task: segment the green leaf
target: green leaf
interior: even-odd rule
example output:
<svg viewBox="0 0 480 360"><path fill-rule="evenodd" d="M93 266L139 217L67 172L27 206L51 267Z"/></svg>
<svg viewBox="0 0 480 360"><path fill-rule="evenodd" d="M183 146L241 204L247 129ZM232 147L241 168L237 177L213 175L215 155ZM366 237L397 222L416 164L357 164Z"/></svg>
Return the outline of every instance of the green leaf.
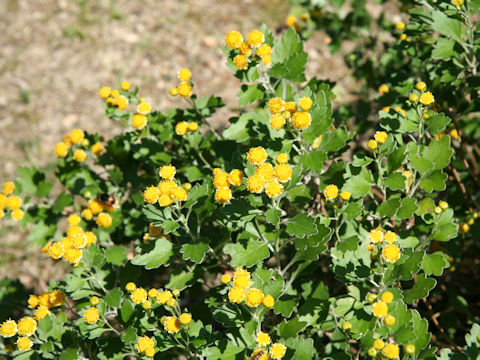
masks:
<svg viewBox="0 0 480 360"><path fill-rule="evenodd" d="M265 215L267 222L275 226L278 224L281 215L281 211L279 209L271 208L265 212Z"/></svg>
<svg viewBox="0 0 480 360"><path fill-rule="evenodd" d="M303 50L303 42L295 31L291 28L286 32L284 33L281 40L276 42L274 46L275 50L272 54L272 60L273 66L268 72L270 76L290 80L297 82L301 82L305 80L304 71L308 55Z"/></svg>
<svg viewBox="0 0 480 360"><path fill-rule="evenodd" d="M146 252L137 255L132 259L132 263L136 265L143 265L147 270L157 268L163 265L168 265L170 261L174 256L173 248L173 244L165 238L161 238L154 241L154 247L150 246L145 247ZM140 251L140 248L137 248L137 251Z"/></svg>
<svg viewBox="0 0 480 360"><path fill-rule="evenodd" d="M418 202L418 209L416 212L416 214L421 216L428 213L432 213L435 207L435 204L433 200L429 198L425 198Z"/></svg>
<svg viewBox="0 0 480 360"><path fill-rule="evenodd" d="M270 254L268 247L268 243L260 240L254 240L252 239L247 242L241 241L235 243L224 245L223 252L231 256L231 266L242 266L251 267L260 261L268 257Z"/></svg>
<svg viewBox="0 0 480 360"><path fill-rule="evenodd" d="M399 209L396 215L402 219L411 218L417 210L418 208L416 199L407 197L402 199L400 208Z"/></svg>
<svg viewBox="0 0 480 360"><path fill-rule="evenodd" d="M436 284L436 280L432 278L427 278L425 274L421 274L417 276L417 281L411 289L404 291L404 299L406 303L411 304L415 301L428 296L429 292L434 288Z"/></svg>
<svg viewBox="0 0 480 360"><path fill-rule="evenodd" d="M387 158L387 169L388 173L391 173L401 167L406 157L406 149L407 149L406 145L404 145L390 153Z"/></svg>
<svg viewBox="0 0 480 360"><path fill-rule="evenodd" d="M137 330L135 327L131 326L127 328L121 338L122 338L122 341L127 344L132 344L136 342L137 340Z"/></svg>
<svg viewBox="0 0 480 360"><path fill-rule="evenodd" d="M106 247L105 253L107 261L112 264L116 266L124 266L124 262L126 261L126 250L124 246L115 245L107 248Z"/></svg>
<svg viewBox="0 0 480 360"><path fill-rule="evenodd" d="M58 213L63 211L65 207L72 205L73 203L71 195L65 192L62 192L58 197L55 202L52 208L55 213Z"/></svg>
<svg viewBox="0 0 480 360"><path fill-rule="evenodd" d="M239 104L240 106L244 106L254 102L264 97L264 93L261 89L259 85L245 85L245 84L241 86L241 89L238 94Z"/></svg>
<svg viewBox="0 0 480 360"><path fill-rule="evenodd" d="M307 322L304 322L297 319L299 318L294 317L294 318L288 321L284 319L284 320L280 323L278 328L279 334L282 338L287 339L292 337L296 337L307 325Z"/></svg>
<svg viewBox="0 0 480 360"><path fill-rule="evenodd" d="M445 182L447 178L447 174L446 174L439 170L436 171L422 178L420 182L420 187L426 191L426 192L441 191L445 190L446 186Z"/></svg>
<svg viewBox="0 0 480 360"><path fill-rule="evenodd" d="M315 218L312 217L304 213L301 213L290 219L287 225L287 232L291 235L300 238L302 238L308 235L315 235L318 231L315 222Z"/></svg>
<svg viewBox="0 0 480 360"><path fill-rule="evenodd" d="M285 360L307 360L314 359L317 354L317 351L314 346L314 342L312 338L304 338L301 337L297 338L289 338L285 343L288 349L286 355Z"/></svg>
<svg viewBox="0 0 480 360"><path fill-rule="evenodd" d="M284 298L276 301L275 300L274 311L276 314L280 314L286 318L290 317L294 310L298 302L298 299L291 297L284 296Z"/></svg>
<svg viewBox="0 0 480 360"><path fill-rule="evenodd" d="M443 114L444 113L439 113L429 117L426 121L427 127L427 131L428 131L433 135L439 134L443 132L448 124L451 122L451 119Z"/></svg>
<svg viewBox="0 0 480 360"><path fill-rule="evenodd" d="M443 269L450 266L448 259L448 255L440 251L430 254L426 254L422 261L421 266L424 272L428 275L433 275L438 276L442 275Z"/></svg>
<svg viewBox="0 0 480 360"><path fill-rule="evenodd" d="M432 238L433 240L442 241L447 241L451 239L456 237L458 232L458 227L454 221L454 214L453 209L449 208L441 213L437 221L436 231L433 233Z"/></svg>
<svg viewBox="0 0 480 360"><path fill-rule="evenodd" d="M441 170L447 166L450 162L453 152L450 145L450 136L444 136L439 140L433 139L428 146L423 150L422 157L425 159L430 161L433 165L433 170Z"/></svg>
<svg viewBox="0 0 480 360"><path fill-rule="evenodd" d="M395 215L399 207L400 207L401 201L399 197L394 197L382 202L379 207L378 205L377 211L381 216L386 217L390 217Z"/></svg>
<svg viewBox="0 0 480 360"><path fill-rule="evenodd" d="M432 19L433 21L431 25L433 30L440 34L451 38L459 43L463 43L462 34L463 33L462 24L460 21L449 17L443 12L439 10L435 10L432 15Z"/></svg>
<svg viewBox="0 0 480 360"><path fill-rule="evenodd" d="M405 187L405 180L406 178L400 173L393 173L389 175L388 175L386 179L385 180L385 186L393 190L403 190Z"/></svg>
<svg viewBox="0 0 480 360"><path fill-rule="evenodd" d="M236 346L224 339L216 343L215 346L204 349L202 355L210 360L234 360L238 359L237 354L241 353L246 348L243 346Z"/></svg>
<svg viewBox="0 0 480 360"><path fill-rule="evenodd" d="M105 303L110 306L116 308L120 306L121 300L123 296L123 291L119 288L114 288L107 293L104 298Z"/></svg>
<svg viewBox="0 0 480 360"><path fill-rule="evenodd" d="M444 38L438 38L435 44L434 43L434 48L432 52L432 58L436 59L449 60L457 54L455 50L454 51L455 41L450 39Z"/></svg>
<svg viewBox="0 0 480 360"><path fill-rule="evenodd" d="M122 320L122 321L126 323L131 317L134 313L135 312L135 308L131 301L124 301L124 302L121 308L120 309L120 316Z"/></svg>
<svg viewBox="0 0 480 360"><path fill-rule="evenodd" d="M300 164L302 164L303 168L307 169L316 173L319 174L323 171L323 164L327 159L327 154L323 151L316 151L312 150L301 156L299 160Z"/></svg>
<svg viewBox="0 0 480 360"><path fill-rule="evenodd" d="M186 208L190 208L192 207L200 201L207 198L209 193L209 188L208 183L204 182L206 183L195 185L188 193L188 195L187 200L183 206ZM164 228L164 232L166 233L165 230Z"/></svg>
<svg viewBox="0 0 480 360"><path fill-rule="evenodd" d="M397 241L398 245L403 248L415 248L419 243L419 239L413 236L410 236L406 238L399 238Z"/></svg>
<svg viewBox="0 0 480 360"><path fill-rule="evenodd" d="M357 202L350 202L342 211L343 215L344 215L346 220L351 220L356 218L362 214L363 208L362 202L361 200Z"/></svg>
<svg viewBox="0 0 480 360"><path fill-rule="evenodd" d="M173 289L178 289L181 291L185 289L196 277L195 272L193 271L188 271L178 272L178 273L174 271L174 272L170 274L170 279L166 286L166 288Z"/></svg>
<svg viewBox="0 0 480 360"><path fill-rule="evenodd" d="M189 260L189 259L198 264L202 263L206 253L210 251L211 250L207 243L202 242L198 242L200 243L184 244L181 251L183 255L184 260Z"/></svg>
<svg viewBox="0 0 480 360"><path fill-rule="evenodd" d="M371 190L373 183L373 177L370 171L365 168L362 168L361 172L357 175L350 177L345 183L343 190L349 191L353 198L362 197L368 194Z"/></svg>

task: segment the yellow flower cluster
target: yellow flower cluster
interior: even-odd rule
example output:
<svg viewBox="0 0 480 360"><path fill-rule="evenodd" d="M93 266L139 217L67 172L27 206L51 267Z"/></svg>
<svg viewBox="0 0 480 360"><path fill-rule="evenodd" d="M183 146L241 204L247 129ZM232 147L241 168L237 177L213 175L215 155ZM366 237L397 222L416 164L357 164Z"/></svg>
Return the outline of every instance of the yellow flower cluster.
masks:
<svg viewBox="0 0 480 360"><path fill-rule="evenodd" d="M264 35L260 30L254 29L247 36L245 40L240 32L236 31L229 31L225 37L225 43L231 50L235 50L235 55L233 58L233 63L238 70L247 70L250 64L256 64L259 60L265 65L270 65L272 61L271 58L272 49L269 45L264 43L265 39Z"/></svg>
<svg viewBox="0 0 480 360"><path fill-rule="evenodd" d="M397 234L391 231L385 231L381 228L371 229L367 240L371 243L367 246L369 251L374 251L376 245L383 246L382 253L383 258L388 262L393 263L399 259L401 255L401 251L399 247L395 244L397 240Z"/></svg>
<svg viewBox="0 0 480 360"><path fill-rule="evenodd" d="M149 232L145 234L144 235L143 239L145 243L149 243L151 237L152 238L156 239L163 238L164 238L171 242L171 238L169 234L164 234L163 231L162 227L158 226L156 226L152 223L150 223L149 226Z"/></svg>
<svg viewBox="0 0 480 360"><path fill-rule="evenodd" d="M381 319L386 326L390 327L394 325L396 321L395 317L388 313L388 306L394 299L393 293L389 291L386 291L381 294L380 300L373 302L372 306L372 312L374 316ZM377 298L374 294L370 294L373 295L371 299L373 301ZM376 350L381 350L380 348Z"/></svg>
<svg viewBox="0 0 480 360"><path fill-rule="evenodd" d="M14 336L18 334L18 337L16 343L19 350L24 351L31 349L33 343L29 336L33 336L37 328L37 322L33 317L25 316L17 322L13 320L9 319L0 324L0 335L5 338L9 338Z"/></svg>
<svg viewBox="0 0 480 360"><path fill-rule="evenodd" d="M3 183L2 190L0 194L0 220L5 216L5 209L8 209L11 216L14 220L19 221L23 219L25 214L21 207L23 202L21 198L15 195L12 195L15 189L15 185L12 181L7 181Z"/></svg>
<svg viewBox="0 0 480 360"><path fill-rule="evenodd" d="M262 304L266 307L269 308L273 307L275 302L274 298L270 295L265 296L262 290L250 287L251 283L251 274L246 270L242 268L237 268L234 273L233 280L233 286L229 289L228 296L230 302L239 304L245 301L245 304L250 307L256 307ZM223 283L229 283L230 281L226 282L222 280Z"/></svg>
<svg viewBox="0 0 480 360"><path fill-rule="evenodd" d="M31 294L28 300L29 308L35 309L34 314L34 318L38 321L42 319L50 313L50 308L60 306L65 303L65 294L63 291L56 289L49 293L47 292L42 294L38 296Z"/></svg>
<svg viewBox="0 0 480 360"><path fill-rule="evenodd" d="M387 344L381 339L376 339L373 344L373 345L368 351L369 356L373 357L377 357L378 351L382 351L384 356L389 359L397 359L399 356L399 347L395 343L391 343ZM408 344L407 347L409 346Z"/></svg>
<svg viewBox="0 0 480 360"><path fill-rule="evenodd" d="M62 142L57 143L54 149L55 155L60 158L66 158L69 153L71 147L74 154L72 156L75 161L80 162L84 162L87 158L87 154L86 150L90 145L90 141L86 138L83 130L79 129L73 129L68 135L64 135ZM97 142L90 147L90 151L95 155L98 156L104 149L101 143Z"/></svg>
<svg viewBox="0 0 480 360"><path fill-rule="evenodd" d="M234 169L230 171L230 173L224 171L219 168L215 168L213 171L213 183L215 190L215 200L220 203L224 203L229 202L232 198L232 192L230 186L238 187L242 184L244 175L242 171L238 169Z"/></svg>
<svg viewBox="0 0 480 360"><path fill-rule="evenodd" d="M174 201L181 202L186 201L188 193L184 186L179 186L175 181L176 168L170 164L160 167L159 174L162 179L158 185L159 186L150 186L145 189L143 193L144 201L150 204L158 203L162 208L171 205Z"/></svg>
<svg viewBox="0 0 480 360"><path fill-rule="evenodd" d="M101 87L98 93L101 98L105 100L106 104L109 106L117 107L118 110L125 110L129 104L129 101L127 95L130 88L130 83L124 80L121 84L121 89L113 89L113 90L106 86Z"/></svg>
<svg viewBox="0 0 480 360"><path fill-rule="evenodd" d="M276 97L270 99L267 105L268 109L271 114L269 120L270 125L273 129L278 130L282 129L286 125L287 120L291 120L293 127L299 130L304 130L310 126L312 118L309 112L313 104L311 97L302 97L299 101L298 105L292 101L285 102L283 99Z"/></svg>
<svg viewBox="0 0 480 360"><path fill-rule="evenodd" d="M339 193L338 187L335 185L331 184L326 186L323 192L324 196L327 200L334 200L338 197ZM345 190L340 193L340 198L345 201L346 201L350 200L351 196L351 192Z"/></svg>
<svg viewBox="0 0 480 360"><path fill-rule="evenodd" d="M263 332L259 332L256 337L256 342L259 347L254 350L251 355L250 359L260 360L277 359L281 359L285 356L287 348L284 344L279 343L275 343L271 344L271 339L268 334Z"/></svg>
<svg viewBox="0 0 480 360"><path fill-rule="evenodd" d="M76 265L77 266L83 255L83 248L87 247L96 242L97 238L93 232L85 231L78 225L71 225L68 229L65 236L59 241L50 241L42 250L42 252L47 253L54 260L58 260L62 258L71 264ZM69 216L69 220L76 219ZM108 214L103 214L109 216Z"/></svg>
<svg viewBox="0 0 480 360"><path fill-rule="evenodd" d="M170 88L169 92L171 96L176 96L178 95L184 98L187 98L191 96L193 88L193 83L191 79L192 74L190 70L186 68L182 68L178 73L177 75L180 82L178 86L173 88Z"/></svg>
<svg viewBox="0 0 480 360"><path fill-rule="evenodd" d="M367 144L368 149L372 150L373 151L377 149L378 145L382 145L383 144L387 141L388 137L388 135L386 132L382 131L377 131L374 136L374 139L370 139Z"/></svg>
<svg viewBox="0 0 480 360"><path fill-rule="evenodd" d="M182 121L178 123L177 123L175 127L175 131L177 135L184 135L188 133L186 132L194 132L198 130L199 126L197 122L188 122Z"/></svg>
<svg viewBox="0 0 480 360"><path fill-rule="evenodd" d="M137 342L135 345L136 348L139 353L143 354L148 357L153 358L155 354L157 351L155 348L155 342L154 338L152 338L146 335L143 336L138 338Z"/></svg>
<svg viewBox="0 0 480 360"><path fill-rule="evenodd" d="M247 154L247 161L253 165L257 165L255 172L252 176L248 177L246 186L248 191L252 193L260 193L264 190L267 195L271 198L274 198L280 195L284 189L282 184L290 180L292 176L292 168L287 164L288 160L288 155L284 153L277 155L276 160L277 164L274 166L267 162L266 163L268 156L266 150L260 146L255 148L250 148Z"/></svg>

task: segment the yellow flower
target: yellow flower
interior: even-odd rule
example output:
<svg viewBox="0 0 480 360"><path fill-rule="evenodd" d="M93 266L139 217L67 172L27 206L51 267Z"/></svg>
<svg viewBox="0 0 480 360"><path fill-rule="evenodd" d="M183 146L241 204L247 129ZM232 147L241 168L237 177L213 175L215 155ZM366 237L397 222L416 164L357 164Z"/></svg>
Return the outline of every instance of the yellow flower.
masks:
<svg viewBox="0 0 480 360"><path fill-rule="evenodd" d="M111 226L112 222L112 218L110 214L106 213L99 213L96 220L97 225L101 227L107 227Z"/></svg>
<svg viewBox="0 0 480 360"><path fill-rule="evenodd" d="M221 282L224 284L228 284L232 279L232 277L231 276L227 274L223 274L221 278Z"/></svg>
<svg viewBox="0 0 480 360"><path fill-rule="evenodd" d="M73 129L70 133L69 135L70 139L73 144L77 144L81 142L84 138L84 132L80 129Z"/></svg>
<svg viewBox="0 0 480 360"><path fill-rule="evenodd" d="M39 302L41 306L45 306L49 308L52 306L50 299L50 293L46 292L39 296Z"/></svg>
<svg viewBox="0 0 480 360"><path fill-rule="evenodd" d="M283 185L281 184L276 180L271 180L266 183L265 192L270 198L274 198L280 195L283 191Z"/></svg>
<svg viewBox="0 0 480 360"><path fill-rule="evenodd" d="M82 162L86 160L87 156L86 152L85 151L81 149L76 149L73 155L74 160L78 162Z"/></svg>
<svg viewBox="0 0 480 360"><path fill-rule="evenodd" d="M24 211L20 209L16 209L12 211L11 215L14 220L19 221L23 219L24 217Z"/></svg>
<svg viewBox="0 0 480 360"><path fill-rule="evenodd" d="M298 111L293 114L292 119L292 125L296 128L300 130L306 129L306 128L310 126L312 120L311 116L308 112L302 111Z"/></svg>
<svg viewBox="0 0 480 360"><path fill-rule="evenodd" d="M194 131L198 130L198 123L196 122L192 122L188 124L188 130L193 132Z"/></svg>
<svg viewBox="0 0 480 360"><path fill-rule="evenodd" d="M280 343L275 343L271 346L269 354L272 359L281 359L283 358L285 354L287 349L286 346Z"/></svg>
<svg viewBox="0 0 480 360"><path fill-rule="evenodd" d="M243 41L243 38L240 32L236 31L231 31L226 34L225 41L226 45L231 49L239 48Z"/></svg>
<svg viewBox="0 0 480 360"><path fill-rule="evenodd" d="M265 179L261 176L257 175L253 175L247 179L247 190L253 193L260 193L263 189L266 183Z"/></svg>
<svg viewBox="0 0 480 360"><path fill-rule="evenodd" d="M20 208L22 204L22 199L17 196L13 195L9 197L8 197L6 205L11 210L15 210Z"/></svg>
<svg viewBox="0 0 480 360"><path fill-rule="evenodd" d="M147 116L143 114L137 113L136 113L132 116L131 120L132 126L137 129L140 130L141 130L146 127L147 123Z"/></svg>
<svg viewBox="0 0 480 360"><path fill-rule="evenodd" d="M251 275L249 271L244 269L240 267L239 267L235 269L233 280L234 278L234 287L245 289L250 285L251 281Z"/></svg>
<svg viewBox="0 0 480 360"><path fill-rule="evenodd" d="M239 51L241 55L250 56L252 52L251 48L250 47L247 42L243 41L239 47Z"/></svg>
<svg viewBox="0 0 480 360"><path fill-rule="evenodd" d="M311 98L309 97L302 97L299 101L299 105L302 110L306 111L310 110L313 104L313 102Z"/></svg>
<svg viewBox="0 0 480 360"><path fill-rule="evenodd" d="M405 23L401 21L400 21L398 22L397 22L395 26L397 30L400 30L401 31L405 29Z"/></svg>
<svg viewBox="0 0 480 360"><path fill-rule="evenodd" d="M13 336L17 334L18 331L16 322L10 319L5 321L0 325L0 335L5 338L13 337Z"/></svg>
<svg viewBox="0 0 480 360"><path fill-rule="evenodd" d="M419 99L418 95L414 93L411 93L408 98L410 102L415 103L417 103Z"/></svg>
<svg viewBox="0 0 480 360"><path fill-rule="evenodd" d="M416 89L420 91L422 91L426 90L426 83L422 81L418 82L416 85Z"/></svg>
<svg viewBox="0 0 480 360"><path fill-rule="evenodd" d="M268 104L268 106L267 104L269 110L272 114L276 114L281 113L284 109L285 104L284 101L280 98L276 97L269 99Z"/></svg>
<svg viewBox="0 0 480 360"><path fill-rule="evenodd" d="M276 158L276 162L279 164L286 164L288 161L288 155L285 153L279 153Z"/></svg>
<svg viewBox="0 0 480 360"><path fill-rule="evenodd" d="M463 5L464 1L465 0L452 0L452 3L458 8L459 8Z"/></svg>
<svg viewBox="0 0 480 360"><path fill-rule="evenodd" d="M168 300L166 304L168 307L172 307L172 308L176 306L177 302L175 298L172 298Z"/></svg>
<svg viewBox="0 0 480 360"><path fill-rule="evenodd" d="M263 305L268 308L270 308L274 306L275 302L274 298L270 295L268 295L263 298Z"/></svg>
<svg viewBox="0 0 480 360"><path fill-rule="evenodd" d="M10 181L7 181L3 183L2 193L6 195L8 195L12 193L15 189L15 185L14 183Z"/></svg>
<svg viewBox="0 0 480 360"><path fill-rule="evenodd" d="M256 307L261 304L262 304L264 296L263 292L262 291L258 289L253 288L248 290L245 297L245 301L248 306L252 307Z"/></svg>
<svg viewBox="0 0 480 360"><path fill-rule="evenodd" d="M173 87L169 89L169 94L172 96L176 96L178 93L177 88Z"/></svg>
<svg viewBox="0 0 480 360"><path fill-rule="evenodd" d="M222 171L218 171L214 174L213 183L214 187L217 188L228 188L230 185L229 180L229 174L226 172Z"/></svg>
<svg viewBox="0 0 480 360"><path fill-rule="evenodd" d="M369 241L373 242L374 243L380 243L383 239L384 234L383 233L380 229L371 229L369 235Z"/></svg>
<svg viewBox="0 0 480 360"><path fill-rule="evenodd" d="M384 94L389 92L389 88L387 84L383 84L379 87L378 91L380 94Z"/></svg>
<svg viewBox="0 0 480 360"><path fill-rule="evenodd" d="M384 320L385 325L390 327L394 325L396 321L396 319L393 315L387 314L387 315Z"/></svg>
<svg viewBox="0 0 480 360"><path fill-rule="evenodd" d="M72 238L67 237L65 237L61 239L60 242L62 244L64 251L65 251L74 247ZM46 251L48 254L48 249Z"/></svg>
<svg viewBox="0 0 480 360"><path fill-rule="evenodd" d="M387 231L385 234L383 239L388 243L390 244L394 244L397 240L397 234L396 234L392 231Z"/></svg>
<svg viewBox="0 0 480 360"><path fill-rule="evenodd" d="M137 342L135 346L140 353L146 352L149 349L154 348L155 344L154 340L151 338L145 335L146 336L139 337Z"/></svg>
<svg viewBox="0 0 480 360"><path fill-rule="evenodd" d="M111 92L111 89L108 87L104 86L102 87L101 87L98 93L101 98L105 99L109 97Z"/></svg>
<svg viewBox="0 0 480 360"><path fill-rule="evenodd" d="M50 312L48 308L48 307L41 305L43 306L39 306L37 310L35 311L34 316L37 321L38 321L46 317Z"/></svg>
<svg viewBox="0 0 480 360"><path fill-rule="evenodd" d="M264 347L270 344L271 343L271 339L269 335L267 333L263 332L259 332L256 337L256 341L259 346Z"/></svg>
<svg viewBox="0 0 480 360"><path fill-rule="evenodd" d="M32 309L38 306L39 302L38 297L35 295L31 294L27 302L28 302L29 308L33 308Z"/></svg>
<svg viewBox="0 0 480 360"><path fill-rule="evenodd" d="M187 313L182 313L179 318L180 323L183 325L187 325L191 322L192 318L191 314Z"/></svg>
<svg viewBox="0 0 480 360"><path fill-rule="evenodd" d="M279 164L274 167L273 172L273 176L280 182L286 182L291 179L292 174L292 170L290 166L286 164Z"/></svg>
<svg viewBox="0 0 480 360"><path fill-rule="evenodd" d="M393 301L394 297L393 293L389 291L385 291L381 296L381 301L382 301L387 304L389 304Z"/></svg>
<svg viewBox="0 0 480 360"><path fill-rule="evenodd" d="M75 214L71 214L67 219L68 223L72 226L76 226L77 225L81 222L81 219L79 215Z"/></svg>
<svg viewBox="0 0 480 360"><path fill-rule="evenodd" d="M95 199L93 199L88 202L88 207L94 215L95 215L103 211L103 205Z"/></svg>
<svg viewBox="0 0 480 360"><path fill-rule="evenodd" d="M335 185L329 185L327 186L326 186L323 192L324 195L327 200L334 199L338 196L338 187Z"/></svg>
<svg viewBox="0 0 480 360"><path fill-rule="evenodd" d="M180 322L178 318L174 316L168 316L163 323L164 328L168 333L173 334L179 332L181 328L181 326Z"/></svg>
<svg viewBox="0 0 480 360"><path fill-rule="evenodd" d="M192 75L191 71L187 68L182 68L178 73L177 75L179 80L185 82L189 81Z"/></svg>
<svg viewBox="0 0 480 360"><path fill-rule="evenodd" d="M445 201L441 201L439 202L439 206L443 211L444 209L444 211L448 209L449 206L447 202Z"/></svg>
<svg viewBox="0 0 480 360"><path fill-rule="evenodd" d="M401 253L399 248L395 245L388 245L383 248L382 253L383 256L387 262L393 263L397 261L400 257Z"/></svg>
<svg viewBox="0 0 480 360"><path fill-rule="evenodd" d="M128 91L131 85L130 84L128 81L122 81L121 85L121 89L125 91Z"/></svg>
<svg viewBox="0 0 480 360"><path fill-rule="evenodd" d="M378 144L382 144L385 143L388 137L388 134L386 132L382 131L377 131L374 136L375 140Z"/></svg>
<svg viewBox="0 0 480 360"><path fill-rule="evenodd" d="M158 202L161 207L165 207L168 206L173 203L173 198L172 200L171 196L165 194L161 194L158 200Z"/></svg>
<svg viewBox="0 0 480 360"><path fill-rule="evenodd" d="M260 176L267 181L273 180L274 178L273 174L274 170L273 166L269 163L263 163L256 168L255 175L256 175Z"/></svg>
<svg viewBox="0 0 480 360"><path fill-rule="evenodd" d="M265 149L263 147L259 146L254 148L250 148L247 154L247 160L252 164L257 166L262 164L266 161L267 157L267 153Z"/></svg>
<svg viewBox="0 0 480 360"><path fill-rule="evenodd" d="M232 198L232 193L231 189L227 187L222 187L224 188L217 188L215 192L215 200L220 203L224 203L229 202Z"/></svg>
<svg viewBox="0 0 480 360"><path fill-rule="evenodd" d="M376 339L373 344L373 348L377 350L382 350L385 346L385 342L381 339Z"/></svg>
<svg viewBox="0 0 480 360"><path fill-rule="evenodd" d="M257 47L263 43L265 38L264 39L264 35L261 31L254 29L256 30L252 30L247 36L247 41L249 44L249 45L253 47Z"/></svg>
<svg viewBox="0 0 480 360"><path fill-rule="evenodd" d="M130 282L128 282L125 287L126 290L130 292L133 292L137 288L135 284L136 283Z"/></svg>
<svg viewBox="0 0 480 360"><path fill-rule="evenodd" d="M395 344L388 344L383 350L383 352L388 359L395 359L399 357L399 347Z"/></svg>
<svg viewBox="0 0 480 360"><path fill-rule="evenodd" d="M174 177L176 173L176 169L173 165L169 164L169 165L162 166L159 171L159 175L164 179L168 180L172 180Z"/></svg>
<svg viewBox="0 0 480 360"><path fill-rule="evenodd" d="M2 193L0 193L0 210L2 210L6 207L8 199L7 196Z"/></svg>
<svg viewBox="0 0 480 360"><path fill-rule="evenodd" d="M459 228L460 232L464 234L469 232L470 228L468 224L466 223L461 223Z"/></svg>
<svg viewBox="0 0 480 360"><path fill-rule="evenodd" d="M295 27L296 25L297 20L296 16L292 15L288 15L285 21L285 25L289 27Z"/></svg>
<svg viewBox="0 0 480 360"><path fill-rule="evenodd" d="M93 214L91 210L89 209L83 209L81 215L82 213L82 217L86 220L91 220L93 218Z"/></svg>
<svg viewBox="0 0 480 360"><path fill-rule="evenodd" d="M148 295L146 290L141 287L137 288L131 293L131 300L136 304L140 304L144 302L147 298Z"/></svg>
<svg viewBox="0 0 480 360"><path fill-rule="evenodd" d="M424 92L420 97L420 101L422 104L427 106L433 103L434 101L434 97L431 92Z"/></svg>
<svg viewBox="0 0 480 360"><path fill-rule="evenodd" d="M173 200L178 201L186 201L187 197L187 191L182 187L176 187L172 195Z"/></svg>
<svg viewBox="0 0 480 360"><path fill-rule="evenodd" d="M263 58L271 55L272 50L270 46L266 44L259 46L256 52L257 55Z"/></svg>
<svg viewBox="0 0 480 360"><path fill-rule="evenodd" d="M348 191L343 191L340 193L340 197L344 200L346 201L350 200L351 196L351 193Z"/></svg>
<svg viewBox="0 0 480 360"><path fill-rule="evenodd" d="M367 144L368 149L373 150L375 150L377 147L377 142L375 140L371 139L370 139Z"/></svg>
<svg viewBox="0 0 480 360"><path fill-rule="evenodd" d="M19 336L20 335L29 336L33 334L36 331L37 327L37 322L32 318L28 316L25 316L19 320L17 326Z"/></svg>
<svg viewBox="0 0 480 360"><path fill-rule="evenodd" d="M115 100L116 105L119 110L125 110L127 107L129 103L127 98L125 96L119 95Z"/></svg>
<svg viewBox="0 0 480 360"><path fill-rule="evenodd" d="M171 291L167 290L164 290L164 291L158 294L157 299L158 302L163 305L167 303L171 298L172 300L173 295L172 295Z"/></svg>
<svg viewBox="0 0 480 360"><path fill-rule="evenodd" d="M229 174L228 177L228 181L231 185L236 186L240 186L242 183L243 177L243 173L241 170L237 169L233 169Z"/></svg>
<svg viewBox="0 0 480 360"><path fill-rule="evenodd" d="M248 58L244 55L238 55L233 58L233 62L237 69L242 70L244 70L248 68Z"/></svg>
<svg viewBox="0 0 480 360"><path fill-rule="evenodd" d="M260 348L256 348L252 353L250 357L251 360L268 360L268 354L265 349Z"/></svg>
<svg viewBox="0 0 480 360"><path fill-rule="evenodd" d="M459 133L457 129L452 129L450 132L450 136L454 139L459 139L460 137Z"/></svg>
<svg viewBox="0 0 480 360"><path fill-rule="evenodd" d="M56 260L61 258L64 254L64 248L62 244L58 242L54 242L56 243L51 244L48 249L48 254L49 254L51 258Z"/></svg>
<svg viewBox="0 0 480 360"><path fill-rule="evenodd" d="M286 122L285 119L282 114L278 113L271 115L270 118L269 123L272 128L276 130L279 130L283 128Z"/></svg>
<svg viewBox="0 0 480 360"><path fill-rule="evenodd" d="M382 301L376 301L372 306L372 311L375 317L384 317L388 312L388 308L387 304Z"/></svg>
<svg viewBox="0 0 480 360"><path fill-rule="evenodd" d="M178 85L177 90L178 95L179 95L185 98L190 96L192 92L192 87L190 83L186 82L183 82Z"/></svg>
<svg viewBox="0 0 480 360"><path fill-rule="evenodd" d="M150 104L146 102L140 102L137 106L137 111L139 114L146 115L150 113L151 111L151 104Z"/></svg>
<svg viewBox="0 0 480 360"><path fill-rule="evenodd" d="M31 339L27 337L19 337L16 342L16 344L19 350L26 351L30 349L33 345L33 343Z"/></svg>
<svg viewBox="0 0 480 360"><path fill-rule="evenodd" d="M79 262L83 255L83 251L81 249L73 248L68 248L70 249L66 249L64 255L64 259L68 262L72 264L75 264Z"/></svg>
<svg viewBox="0 0 480 360"><path fill-rule="evenodd" d="M244 300L245 296L245 289L236 287L234 287L230 289L228 293L229 301L233 303L240 303Z"/></svg>

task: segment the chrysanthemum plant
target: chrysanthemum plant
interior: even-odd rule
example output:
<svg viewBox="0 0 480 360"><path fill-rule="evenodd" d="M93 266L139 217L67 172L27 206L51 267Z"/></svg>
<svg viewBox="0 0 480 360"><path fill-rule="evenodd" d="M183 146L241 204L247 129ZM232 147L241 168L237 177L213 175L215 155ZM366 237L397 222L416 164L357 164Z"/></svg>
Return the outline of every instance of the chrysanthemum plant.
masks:
<svg viewBox="0 0 480 360"><path fill-rule="evenodd" d="M157 111L125 81L119 89L100 89L107 117L132 124L121 134L105 142L102 137L75 129L54 148L58 159L56 176L63 187L57 196L46 176L37 169L21 168L16 184L6 183L1 200L7 217L12 216L28 229L30 242L40 245L46 261L72 263L72 269L63 282L51 282L49 292L19 300L25 304L24 318L5 319L0 328L6 355L17 358L104 359L143 358L172 359L318 359L383 358L434 359L437 348L431 341L428 322L418 308L436 285L436 279L450 266L446 253L431 250L432 241L447 242L457 236L458 226L447 203L435 203L437 192L445 189L446 171L453 154L450 137L435 138L451 121L446 115L437 114L432 106L438 101L427 87L411 88L418 98L402 99L409 118L398 112L380 112L379 127L367 144L333 118L331 84L304 75L307 54L296 31L289 29L277 40L265 26L244 35L234 31L227 33L225 52L229 65L241 81L239 100L242 110L223 131L214 129L209 118L224 103L216 96L197 98L190 70L179 70L179 83L169 91L186 105L166 112ZM466 355L478 349L480 326L475 325L467 338Z"/></svg>

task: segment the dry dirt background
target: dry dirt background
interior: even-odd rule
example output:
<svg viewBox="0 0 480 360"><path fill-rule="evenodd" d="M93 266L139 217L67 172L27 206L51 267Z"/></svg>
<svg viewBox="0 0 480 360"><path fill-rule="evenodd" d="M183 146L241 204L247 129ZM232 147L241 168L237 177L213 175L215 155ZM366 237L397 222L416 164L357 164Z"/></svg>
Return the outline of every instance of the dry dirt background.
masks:
<svg viewBox="0 0 480 360"><path fill-rule="evenodd" d="M78 127L90 132L97 131L108 137L122 130L103 115L101 104L96 92L103 85L118 87L122 80L129 80L157 109L178 106L178 99L168 96L168 89L176 83L176 73L183 65L192 69L196 93L200 95L215 94L223 97L228 107L237 107L238 82L226 66L224 56L220 49L225 33L230 30L247 32L265 22L273 29L282 25L289 10L288 0L12 0L0 0L0 149L0 182L15 177L17 165L37 165L44 169L54 169L53 146L73 128ZM64 277L58 266L45 266L45 257L35 248L26 246L25 235L3 224L0 228L0 279L4 276L18 277L25 286L46 289L48 279ZM338 82L337 93L348 93L354 86L339 55L333 58L325 47L322 35L318 33L306 43L309 54L309 73ZM214 118L217 124L225 123L228 116L228 110L223 110Z"/></svg>

